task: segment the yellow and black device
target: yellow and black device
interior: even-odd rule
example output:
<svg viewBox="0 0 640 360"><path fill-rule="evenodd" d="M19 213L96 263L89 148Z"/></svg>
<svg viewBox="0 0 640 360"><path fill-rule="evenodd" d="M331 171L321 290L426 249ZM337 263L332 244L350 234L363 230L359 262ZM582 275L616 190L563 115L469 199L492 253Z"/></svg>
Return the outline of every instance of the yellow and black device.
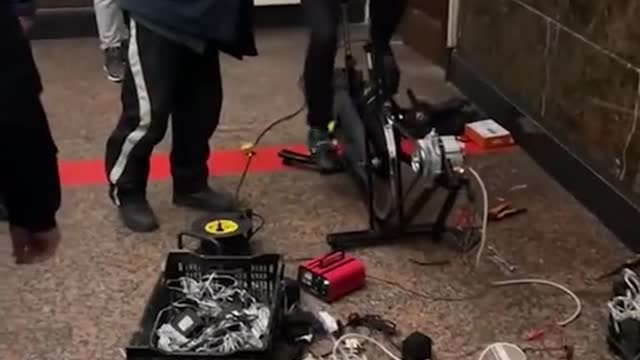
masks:
<svg viewBox="0 0 640 360"><path fill-rule="evenodd" d="M190 231L182 232L178 238L178 247L181 249L189 249L205 255L242 256L246 256L251 255L251 250L250 241L252 236L263 226L263 221L254 232L253 225L256 215L250 210L242 212L234 212L212 213L202 217L193 223Z"/></svg>

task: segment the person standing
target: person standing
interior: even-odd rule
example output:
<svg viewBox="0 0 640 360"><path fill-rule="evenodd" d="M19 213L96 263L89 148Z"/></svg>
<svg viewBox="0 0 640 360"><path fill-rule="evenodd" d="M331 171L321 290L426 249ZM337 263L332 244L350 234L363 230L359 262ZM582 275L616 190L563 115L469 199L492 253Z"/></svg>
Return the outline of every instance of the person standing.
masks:
<svg viewBox="0 0 640 360"><path fill-rule="evenodd" d="M173 204L209 211L227 211L234 207L233 196L213 190L208 184L209 173L207 163L210 154L209 141L218 124L223 96L219 52L225 52L237 58L257 55L253 27L253 0L212 1L208 0L121 0L120 4L130 17L130 35L126 70L121 93L122 111L119 122L107 141L106 152L106 172L110 187L109 195L118 208L121 219L128 228L136 232L149 232L158 228L158 221L146 197L146 190L153 148L163 139L171 117L173 139L170 158L173 181Z"/></svg>
<svg viewBox="0 0 640 360"><path fill-rule="evenodd" d="M8 219L8 211L6 207L5 201L2 195L0 195L0 221L7 221Z"/></svg>
<svg viewBox="0 0 640 360"><path fill-rule="evenodd" d="M43 261L53 256L60 242L60 234L57 227L56 214L60 206L61 200L60 182L57 164L57 149L49 128L48 120L40 99L42 86L40 78L27 37L33 23L35 8L33 1L22 0L0 1L0 98L0 168L2 172L0 179L0 192L4 197L15 262L21 264Z"/></svg>
<svg viewBox="0 0 640 360"><path fill-rule="evenodd" d="M342 0L303 0L303 6L309 33L309 38L303 74L305 94L308 106L307 122L309 126L308 139L309 153L322 172L331 172L340 168L328 127L333 120L334 78L334 71L338 42L338 31L341 13L340 8ZM407 0L371 0L369 5L371 19L370 34L373 56L373 66L382 77L388 91L395 94L398 88L400 75L390 43L392 37L402 18L407 6Z"/></svg>
<svg viewBox="0 0 640 360"><path fill-rule="evenodd" d="M107 74L108 79L114 82L120 82L124 79L126 54L125 53L126 43L128 39L128 30L125 25L123 13L118 5L116 0L94 0L94 9L98 31L100 42L100 47L104 54L104 69Z"/></svg>

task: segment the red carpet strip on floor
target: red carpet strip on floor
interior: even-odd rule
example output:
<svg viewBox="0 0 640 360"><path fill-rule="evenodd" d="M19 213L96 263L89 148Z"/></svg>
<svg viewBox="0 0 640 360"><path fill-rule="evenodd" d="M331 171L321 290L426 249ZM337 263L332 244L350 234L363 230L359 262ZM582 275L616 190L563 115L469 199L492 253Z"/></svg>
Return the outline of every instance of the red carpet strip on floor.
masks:
<svg viewBox="0 0 640 360"><path fill-rule="evenodd" d="M60 161L59 166L62 184L66 187L73 187L106 184L106 179L103 159L95 160ZM215 176L227 176L240 175L244 169L247 159L246 154L240 150L221 150L213 153L208 162L211 173ZM305 152L306 147L302 145L280 146L259 147L249 169L249 173L269 173L283 171L287 169L282 163L277 153L284 148L299 152ZM160 153L152 156L150 177L150 181L160 181L170 179L170 169L169 154ZM471 156L488 152L469 143L465 146L467 154Z"/></svg>

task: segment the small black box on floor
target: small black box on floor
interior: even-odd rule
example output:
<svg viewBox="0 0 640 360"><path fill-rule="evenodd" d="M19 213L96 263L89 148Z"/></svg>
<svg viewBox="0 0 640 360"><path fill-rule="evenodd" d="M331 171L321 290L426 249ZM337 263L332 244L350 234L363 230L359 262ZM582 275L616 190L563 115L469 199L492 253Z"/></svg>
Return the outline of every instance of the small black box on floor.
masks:
<svg viewBox="0 0 640 360"><path fill-rule="evenodd" d="M403 360L432 360L432 342L431 338L424 334L420 332L414 332L405 339L402 343L402 348L401 346Z"/></svg>
<svg viewBox="0 0 640 360"><path fill-rule="evenodd" d="M163 273L156 284L144 310L141 320L126 349L126 359L131 360L168 360L191 359L253 360L272 359L274 341L283 317L283 297L284 265L280 255L271 254L252 257L225 257L205 256L183 251L172 251L167 257ZM202 279L209 273L231 277L243 288L249 289L257 301L268 305L270 310L268 332L264 337L262 348L252 351L239 351L223 355L217 355L195 352L166 353L158 348L158 336L156 330L160 324L169 322L168 317L176 300L166 282L183 278ZM184 309L175 308L177 318L183 314Z"/></svg>

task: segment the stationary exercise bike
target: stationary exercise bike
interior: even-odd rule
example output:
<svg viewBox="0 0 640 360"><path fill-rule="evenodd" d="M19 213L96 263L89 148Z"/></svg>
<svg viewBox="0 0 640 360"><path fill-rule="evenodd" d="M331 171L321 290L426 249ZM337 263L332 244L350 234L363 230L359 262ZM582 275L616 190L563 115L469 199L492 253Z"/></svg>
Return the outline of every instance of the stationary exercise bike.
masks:
<svg viewBox="0 0 640 360"><path fill-rule="evenodd" d="M347 1L342 1L344 68L335 69L335 101L336 125L333 133L344 168L351 176L361 190L368 207L369 225L367 230L329 234L326 239L332 248L343 250L351 248L386 244L395 240L424 235L429 235L436 240L441 239L446 230L446 222L461 191L465 190L471 196L468 180L465 173L463 147L454 136L440 136L435 129L439 124L462 114L468 104L464 100L454 99L441 104L431 104L419 101L411 90L407 90L410 106L402 107L397 103L374 63L373 47L368 41L364 46L368 77L365 81L363 71L359 70L351 48L352 43L347 14ZM415 219L439 188L447 191L447 196L434 222L423 224L414 224ZM286 165L313 169L313 163L309 156L284 149L278 154ZM407 171L413 173L414 178L406 188L403 178ZM423 189L415 196L410 196L420 184ZM456 244L466 248L472 244Z"/></svg>

